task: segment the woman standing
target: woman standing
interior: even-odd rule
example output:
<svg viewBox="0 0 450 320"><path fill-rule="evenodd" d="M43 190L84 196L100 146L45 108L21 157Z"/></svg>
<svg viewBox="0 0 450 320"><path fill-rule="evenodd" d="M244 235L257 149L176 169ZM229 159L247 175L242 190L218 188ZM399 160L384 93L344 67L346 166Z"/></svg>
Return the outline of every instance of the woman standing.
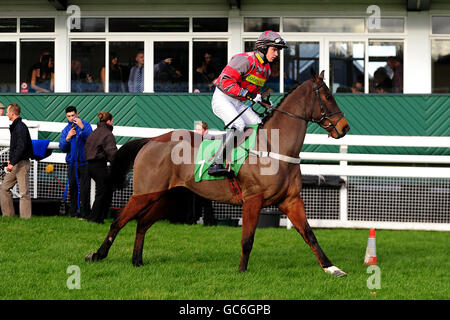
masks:
<svg viewBox="0 0 450 320"><path fill-rule="evenodd" d="M108 172L107 162L111 162L117 150L115 138L112 132L113 128L113 118L112 114L108 112L100 111L97 116L99 120L97 127L88 137L85 147L86 160L88 161L88 171L91 178L95 181L96 187L95 200L92 209L91 216L87 219L90 221L102 224L107 214L113 194L113 190L108 182L109 170Z"/></svg>

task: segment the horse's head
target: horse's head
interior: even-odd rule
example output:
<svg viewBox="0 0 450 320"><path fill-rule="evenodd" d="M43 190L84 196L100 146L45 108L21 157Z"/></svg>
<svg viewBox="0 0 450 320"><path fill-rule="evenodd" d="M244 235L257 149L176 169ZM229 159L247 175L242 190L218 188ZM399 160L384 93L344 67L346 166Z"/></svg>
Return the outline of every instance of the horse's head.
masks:
<svg viewBox="0 0 450 320"><path fill-rule="evenodd" d="M312 82L313 90L312 94L314 95L311 110L311 121L318 123L323 128L328 131L329 135L330 136L336 139L343 137L350 129L343 112L339 108L331 92L323 80L324 78L324 71L322 71L318 77L313 69L311 69Z"/></svg>

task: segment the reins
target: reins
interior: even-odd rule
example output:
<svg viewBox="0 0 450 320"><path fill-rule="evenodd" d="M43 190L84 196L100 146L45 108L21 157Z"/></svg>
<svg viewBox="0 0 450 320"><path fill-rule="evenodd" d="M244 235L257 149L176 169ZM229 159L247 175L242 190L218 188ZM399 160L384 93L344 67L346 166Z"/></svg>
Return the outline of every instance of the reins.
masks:
<svg viewBox="0 0 450 320"><path fill-rule="evenodd" d="M317 99L319 100L319 104L321 112L321 118L318 120L313 119L312 116L309 119L305 117L286 111L273 107L273 106L261 101L258 103L266 109L279 112L287 115L291 117L296 118L307 122L311 122L318 123L320 126L325 120L329 120L329 125L323 127L325 130L331 126L335 127L330 118L332 115L343 113L340 111L333 113L328 113L328 108L324 105L320 95L319 91L326 83L322 82L318 85L314 83L314 93L315 91L314 99L312 103L312 108L313 108Z"/></svg>

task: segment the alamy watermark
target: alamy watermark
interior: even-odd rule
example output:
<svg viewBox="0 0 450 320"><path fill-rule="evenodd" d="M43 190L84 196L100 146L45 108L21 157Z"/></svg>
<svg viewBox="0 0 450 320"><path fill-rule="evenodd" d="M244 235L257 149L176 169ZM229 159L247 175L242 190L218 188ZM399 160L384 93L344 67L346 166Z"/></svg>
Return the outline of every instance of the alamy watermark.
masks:
<svg viewBox="0 0 450 320"><path fill-rule="evenodd" d="M66 23L68 30L81 30L81 10L79 6L75 5L71 5L67 7L66 13L71 15L67 17Z"/></svg>
<svg viewBox="0 0 450 320"><path fill-rule="evenodd" d="M367 29L370 31L374 30L378 30L381 29L381 10L379 6L375 5L371 5L367 7L366 13L371 15L367 18L366 23Z"/></svg>
<svg viewBox="0 0 450 320"><path fill-rule="evenodd" d="M75 265L69 265L65 273L70 274L66 282L66 287L70 290L77 289L81 289L81 271L79 266Z"/></svg>
<svg viewBox="0 0 450 320"><path fill-rule="evenodd" d="M366 282L367 288L371 290L377 289L381 289L381 269L376 265L370 265L367 269L366 273L371 274L368 278Z"/></svg>

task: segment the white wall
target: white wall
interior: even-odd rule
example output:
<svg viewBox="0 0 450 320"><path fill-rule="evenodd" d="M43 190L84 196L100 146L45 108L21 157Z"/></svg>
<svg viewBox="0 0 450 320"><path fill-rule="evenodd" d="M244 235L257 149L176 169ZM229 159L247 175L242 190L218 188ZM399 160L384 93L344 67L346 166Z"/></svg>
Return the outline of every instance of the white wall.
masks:
<svg viewBox="0 0 450 320"><path fill-rule="evenodd" d="M428 11L421 12L407 12L407 36L405 44L404 61L404 93L421 93L426 94L431 93L431 51L430 28L430 16Z"/></svg>

